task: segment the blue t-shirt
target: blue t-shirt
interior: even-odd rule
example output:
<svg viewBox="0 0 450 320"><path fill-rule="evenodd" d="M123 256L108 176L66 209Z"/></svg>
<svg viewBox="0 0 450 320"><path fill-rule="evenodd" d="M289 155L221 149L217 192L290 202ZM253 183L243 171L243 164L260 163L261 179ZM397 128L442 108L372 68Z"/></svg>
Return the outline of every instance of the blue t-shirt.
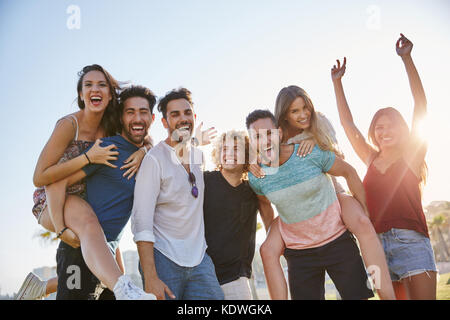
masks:
<svg viewBox="0 0 450 320"><path fill-rule="evenodd" d="M122 232L130 217L133 204L133 200L135 181L134 175L131 179L122 176L126 170L119 170L123 163L127 158L139 149L138 147L124 139L120 134L112 137L103 138L101 145L103 147L114 144L119 152L118 159L110 162L118 167L112 168L106 165L100 164L91 164L84 167L83 170L87 174L86 181L87 190L86 195L86 199L93 209L97 216L101 226L108 241L117 241L120 239Z"/></svg>

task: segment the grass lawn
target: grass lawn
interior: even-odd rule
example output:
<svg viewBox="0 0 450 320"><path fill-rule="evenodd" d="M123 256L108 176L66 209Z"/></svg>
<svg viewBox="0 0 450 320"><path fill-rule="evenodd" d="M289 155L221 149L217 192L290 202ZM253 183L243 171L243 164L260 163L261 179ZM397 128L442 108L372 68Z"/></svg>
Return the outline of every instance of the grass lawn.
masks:
<svg viewBox="0 0 450 320"><path fill-rule="evenodd" d="M445 273L447 274L443 274L439 275L439 278L437 288L437 300L450 300L450 273Z"/></svg>

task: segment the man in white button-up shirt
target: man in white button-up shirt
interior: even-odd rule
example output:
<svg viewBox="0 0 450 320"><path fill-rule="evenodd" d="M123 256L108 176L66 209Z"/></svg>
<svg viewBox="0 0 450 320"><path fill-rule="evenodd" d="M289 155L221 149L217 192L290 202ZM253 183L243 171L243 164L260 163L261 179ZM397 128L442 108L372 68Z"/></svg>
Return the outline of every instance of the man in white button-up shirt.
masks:
<svg viewBox="0 0 450 320"><path fill-rule="evenodd" d="M168 133L168 137L155 146L144 158L137 176L131 222L132 231L138 248L141 270L145 291L155 294L158 299L172 298L181 299L223 299L223 293L217 280L213 264L206 252L206 244L204 232L203 207L204 191L203 168L203 154L190 143L193 131L195 116L190 92L186 89L182 88L170 92L159 101L158 110L162 112L162 122Z"/></svg>

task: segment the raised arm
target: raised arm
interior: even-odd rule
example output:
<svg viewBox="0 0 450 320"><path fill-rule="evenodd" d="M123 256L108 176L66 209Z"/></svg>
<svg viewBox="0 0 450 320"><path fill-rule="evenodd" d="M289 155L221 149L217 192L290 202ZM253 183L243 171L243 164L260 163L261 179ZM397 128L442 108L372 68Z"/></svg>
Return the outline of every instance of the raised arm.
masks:
<svg viewBox="0 0 450 320"><path fill-rule="evenodd" d="M408 78L414 102L413 119L411 129L411 135L412 139L407 158L414 167L420 167L425 157L427 149L427 142L420 136L421 124L425 119L427 112L427 102L424 89L419 75L412 58L411 53L413 46L412 42L401 33L399 38L396 43L396 52L401 58L404 64Z"/></svg>
<svg viewBox="0 0 450 320"><path fill-rule="evenodd" d="M353 148L359 157L366 165L370 165L370 160L376 151L366 140L354 123L352 115L346 99L341 79L345 72L346 66L346 60L345 56L342 66L341 66L339 59L336 66L335 64L331 70L331 75L336 97L337 106L341 124Z"/></svg>
<svg viewBox="0 0 450 320"><path fill-rule="evenodd" d="M68 177L82 168L90 162L92 163L105 164L114 167L116 167L108 162L110 160L116 160L117 151L111 151L115 146L111 145L104 148L100 146L101 140L97 140L94 145L87 153L87 157L83 154L72 159L62 163L58 163L64 152L75 136L75 128L69 119L64 118L58 121L52 134L47 143L44 147L40 155L34 171L33 182L36 187L42 187L61 180Z"/></svg>

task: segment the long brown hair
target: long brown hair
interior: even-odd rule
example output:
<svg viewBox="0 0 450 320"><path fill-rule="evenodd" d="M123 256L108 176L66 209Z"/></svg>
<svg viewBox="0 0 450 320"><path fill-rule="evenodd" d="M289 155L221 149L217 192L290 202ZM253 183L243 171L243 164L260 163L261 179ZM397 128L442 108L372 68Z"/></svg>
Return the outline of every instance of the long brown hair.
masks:
<svg viewBox="0 0 450 320"><path fill-rule="evenodd" d="M107 83L109 87L110 93L112 98L109 102L104 112L100 125L104 130L106 136L111 136L115 135L119 132L120 126L120 117L119 110L118 95L121 89L121 83L115 79L101 66L97 64L93 64L84 67L78 74L79 77L77 85L77 90L78 96L77 101L80 109L85 109L85 102L81 99L80 94L82 90L82 84L84 77L88 72L93 71L98 71L102 72L105 77Z"/></svg>
<svg viewBox="0 0 450 320"><path fill-rule="evenodd" d="M410 131L408 126L406 122L400 112L396 109L392 107L387 107L378 110L373 117L369 128L368 135L368 141L372 144L379 154L381 151L380 147L375 137L375 127L378 120L383 115L387 116L398 124L400 128L401 132L401 143L399 143L399 146L402 150L402 154L411 147L412 140ZM419 178L421 189L425 184L427 179L428 167L424 159L420 167L420 174Z"/></svg>
<svg viewBox="0 0 450 320"><path fill-rule="evenodd" d="M294 100L299 97L304 99L306 108L311 112L310 123L310 127L306 130L310 132L317 144L322 150L327 150L333 152L343 158L343 156L336 144L334 140L329 133L322 129L323 127L318 124L319 119L311 99L304 89L294 85L285 87L280 91L277 97L275 107L275 118L277 127L281 127L284 134L287 132L287 121L285 118L290 107Z"/></svg>

